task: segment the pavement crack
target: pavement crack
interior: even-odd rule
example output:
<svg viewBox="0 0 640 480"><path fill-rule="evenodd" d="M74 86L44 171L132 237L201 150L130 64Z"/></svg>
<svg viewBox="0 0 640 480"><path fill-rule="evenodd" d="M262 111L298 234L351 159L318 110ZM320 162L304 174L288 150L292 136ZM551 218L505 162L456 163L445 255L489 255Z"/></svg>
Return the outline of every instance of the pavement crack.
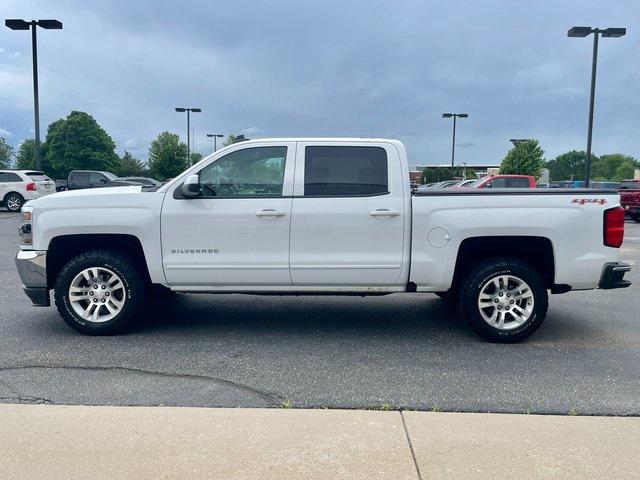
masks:
<svg viewBox="0 0 640 480"><path fill-rule="evenodd" d="M422 477L417 459L412 443L403 413L403 411L399 411L401 418L405 434L408 444L413 460L417 475L418 480L422 480Z"/></svg>
<svg viewBox="0 0 640 480"><path fill-rule="evenodd" d="M274 393L257 389L253 387L229 380L205 375L185 373L179 373L147 370L133 367L111 366L75 366L53 365L23 365L19 366L0 367L0 372L33 369L65 370L98 371L121 371L155 376L167 378L186 379L200 380L209 381L251 394L275 406L280 406L285 397L279 395ZM15 392L6 382L2 382L10 391Z"/></svg>

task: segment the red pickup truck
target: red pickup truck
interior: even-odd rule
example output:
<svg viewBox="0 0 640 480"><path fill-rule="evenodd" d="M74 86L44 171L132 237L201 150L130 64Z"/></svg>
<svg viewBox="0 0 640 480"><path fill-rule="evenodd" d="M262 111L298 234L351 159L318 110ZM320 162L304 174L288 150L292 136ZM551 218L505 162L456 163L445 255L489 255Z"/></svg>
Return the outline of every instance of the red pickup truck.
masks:
<svg viewBox="0 0 640 480"><path fill-rule="evenodd" d="M620 189L619 192L620 193L621 205L625 210L626 215L637 223L640 223L640 189Z"/></svg>
<svg viewBox="0 0 640 480"><path fill-rule="evenodd" d="M489 176L482 178L471 184L467 185L467 187L476 188L536 188L536 182L534 176L520 175L495 175L493 176Z"/></svg>

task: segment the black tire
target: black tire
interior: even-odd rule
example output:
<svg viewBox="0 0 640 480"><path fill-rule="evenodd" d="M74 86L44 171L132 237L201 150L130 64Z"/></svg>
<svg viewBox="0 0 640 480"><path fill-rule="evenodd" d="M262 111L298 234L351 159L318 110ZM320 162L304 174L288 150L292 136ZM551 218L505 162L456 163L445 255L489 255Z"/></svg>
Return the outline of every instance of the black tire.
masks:
<svg viewBox="0 0 640 480"><path fill-rule="evenodd" d="M72 258L62 269L56 278L54 296L57 309L65 322L74 329L82 333L92 335L111 335L124 332L136 321L147 296L148 288L148 282L145 274L136 260L117 251L105 250L100 249L84 252ZM104 268L116 274L122 281L126 298L121 309L114 318L98 323L82 318L73 308L69 299L69 289L75 277L84 270L91 267Z"/></svg>
<svg viewBox="0 0 640 480"><path fill-rule="evenodd" d="M630 218L636 223L640 223L640 212L634 212L630 214Z"/></svg>
<svg viewBox="0 0 640 480"><path fill-rule="evenodd" d="M481 262L472 268L465 276L461 284L459 305L461 313L479 335L491 342L506 343L518 342L528 337L539 328L545 318L548 306L548 294L543 280L539 274L527 264L519 260L508 257L495 257ZM523 324L510 329L500 329L484 320L478 305L479 296L484 286L492 279L502 275L510 275L519 278L529 286L533 295L533 307L529 317ZM514 323L514 314L509 313L509 321L505 320L505 324ZM486 312L490 311L488 306L482 310Z"/></svg>
<svg viewBox="0 0 640 480"><path fill-rule="evenodd" d="M11 192L5 196L3 201L4 205L9 211L14 212L20 212L21 209L24 203L24 199L19 193Z"/></svg>

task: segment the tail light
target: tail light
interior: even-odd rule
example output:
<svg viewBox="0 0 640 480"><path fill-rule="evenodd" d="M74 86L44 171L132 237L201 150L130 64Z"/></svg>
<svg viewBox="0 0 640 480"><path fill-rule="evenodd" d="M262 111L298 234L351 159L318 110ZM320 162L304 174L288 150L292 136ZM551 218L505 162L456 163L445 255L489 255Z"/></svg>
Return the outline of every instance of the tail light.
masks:
<svg viewBox="0 0 640 480"><path fill-rule="evenodd" d="M31 182L26 185L26 190L29 191L35 191L37 190L35 182Z"/></svg>
<svg viewBox="0 0 640 480"><path fill-rule="evenodd" d="M625 212L622 207L616 207L604 211L604 233L603 237L604 245L611 247L618 248L622 245L624 236L624 226Z"/></svg>

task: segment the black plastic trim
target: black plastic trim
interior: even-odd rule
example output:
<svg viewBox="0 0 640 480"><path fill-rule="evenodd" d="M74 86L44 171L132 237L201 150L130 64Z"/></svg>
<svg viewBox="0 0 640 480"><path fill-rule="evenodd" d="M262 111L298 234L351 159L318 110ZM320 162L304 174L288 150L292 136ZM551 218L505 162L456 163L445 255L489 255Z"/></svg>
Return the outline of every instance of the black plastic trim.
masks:
<svg viewBox="0 0 640 480"><path fill-rule="evenodd" d="M52 304L50 302L49 289L44 287L23 287L24 292L29 298L34 306L44 307L48 307Z"/></svg>
<svg viewBox="0 0 640 480"><path fill-rule="evenodd" d="M599 285L599 289L605 289L628 288L631 284L630 280L625 280L624 276L626 272L630 271L631 267L630 265L622 262L612 262L604 265Z"/></svg>

